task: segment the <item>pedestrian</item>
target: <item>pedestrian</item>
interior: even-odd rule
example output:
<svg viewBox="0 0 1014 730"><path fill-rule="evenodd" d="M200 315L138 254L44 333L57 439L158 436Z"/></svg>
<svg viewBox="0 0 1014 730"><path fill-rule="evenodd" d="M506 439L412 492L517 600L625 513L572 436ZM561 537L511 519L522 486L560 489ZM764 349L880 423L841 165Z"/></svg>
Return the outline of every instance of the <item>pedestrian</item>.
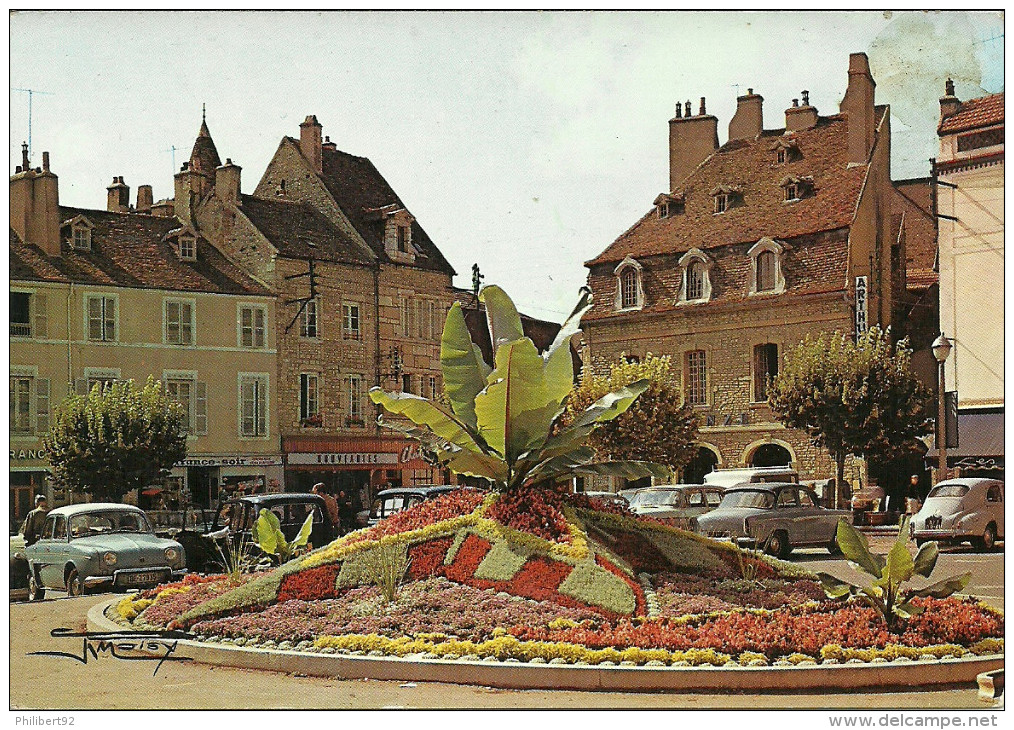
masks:
<svg viewBox="0 0 1014 730"><path fill-rule="evenodd" d="M324 499L328 513L332 523L340 534L341 531L341 520L339 506L336 500L329 494L325 490L325 485L322 483L317 483L312 488L312 493L316 495L320 496Z"/></svg>
<svg viewBox="0 0 1014 730"><path fill-rule="evenodd" d="M921 507L922 502L921 497L921 490L919 484L919 474L911 474L908 490L908 499L906 499L906 513L912 515L918 512Z"/></svg>
<svg viewBox="0 0 1014 730"><path fill-rule="evenodd" d="M31 545L38 541L42 534L43 529L48 511L48 502L46 496L40 493L35 496L35 508L27 516L22 529L26 547Z"/></svg>
<svg viewBox="0 0 1014 730"><path fill-rule="evenodd" d="M345 490L340 490L338 496L337 501L341 523L344 531L352 528L355 520L355 515L352 501L350 497L346 495Z"/></svg>

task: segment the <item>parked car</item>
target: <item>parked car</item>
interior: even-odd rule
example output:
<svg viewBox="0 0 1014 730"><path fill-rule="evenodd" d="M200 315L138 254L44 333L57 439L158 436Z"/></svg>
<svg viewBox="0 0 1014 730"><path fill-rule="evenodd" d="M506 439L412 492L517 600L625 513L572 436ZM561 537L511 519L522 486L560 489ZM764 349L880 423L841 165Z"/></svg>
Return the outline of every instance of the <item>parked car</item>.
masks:
<svg viewBox="0 0 1014 730"><path fill-rule="evenodd" d="M662 485L641 489L633 497L630 508L635 514L648 516L680 529L693 530L697 518L718 507L725 489L719 486L692 484L678 484L676 485Z"/></svg>
<svg viewBox="0 0 1014 730"><path fill-rule="evenodd" d="M366 516L366 523L370 526L377 524L380 520L419 504L425 501L461 488L457 485L423 485L419 486L393 488L380 491L374 500L371 509Z"/></svg>
<svg viewBox="0 0 1014 730"><path fill-rule="evenodd" d="M833 554L839 552L835 539L839 519L852 517L849 511L827 509L819 506L817 496L811 488L792 483L743 485L726 490L718 508L697 518L698 533L714 538L731 540L741 545L760 547L776 557L786 558L794 547L813 546L825 547Z"/></svg>
<svg viewBox="0 0 1014 730"><path fill-rule="evenodd" d="M705 475L704 480L705 484L721 486L726 488L747 483L799 483L799 476L797 471L788 466L775 466L771 467L754 467L727 469L717 469Z"/></svg>
<svg viewBox="0 0 1014 730"><path fill-rule="evenodd" d="M979 478L960 478L941 481L929 493L924 503L911 522L911 532L918 545L929 540L958 543L968 541L980 549L992 550L998 540L1004 540L1004 482L996 480Z"/></svg>
<svg viewBox="0 0 1014 730"><path fill-rule="evenodd" d="M600 501L609 504L617 505L625 508L629 508L629 502L625 496L617 492L599 491L588 491L581 493L590 499Z"/></svg>
<svg viewBox="0 0 1014 730"><path fill-rule="evenodd" d="M43 599L48 588L64 590L73 597L96 587L118 589L149 587L180 577L186 573L186 559L182 545L177 541L156 537L144 511L130 505L109 503L73 504L48 512L41 539L23 550L29 565L29 597L34 600Z"/></svg>
<svg viewBox="0 0 1014 730"><path fill-rule="evenodd" d="M312 529L308 545L310 549L328 544L338 536L338 527L330 518L325 501L321 496L310 493L277 493L239 496L220 503L208 530L183 528L175 536L187 550L189 569L194 572L212 572L225 569L217 542L225 553L225 540L234 548L244 547L247 554L256 558L258 553L253 544L252 529L262 509L267 509L278 517L281 529L287 541L295 539L309 513L313 514Z"/></svg>

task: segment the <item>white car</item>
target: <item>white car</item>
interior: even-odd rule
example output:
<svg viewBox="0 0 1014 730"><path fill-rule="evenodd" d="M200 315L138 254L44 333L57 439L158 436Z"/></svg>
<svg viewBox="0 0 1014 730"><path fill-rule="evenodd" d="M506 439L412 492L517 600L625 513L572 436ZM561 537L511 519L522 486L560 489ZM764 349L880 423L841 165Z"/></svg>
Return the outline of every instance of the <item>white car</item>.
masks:
<svg viewBox="0 0 1014 730"><path fill-rule="evenodd" d="M978 478L959 478L946 480L937 484L929 493L923 505L911 521L911 532L918 545L930 540L958 543L968 541L980 549L992 550L998 540L1004 540L1004 483L998 480Z"/></svg>

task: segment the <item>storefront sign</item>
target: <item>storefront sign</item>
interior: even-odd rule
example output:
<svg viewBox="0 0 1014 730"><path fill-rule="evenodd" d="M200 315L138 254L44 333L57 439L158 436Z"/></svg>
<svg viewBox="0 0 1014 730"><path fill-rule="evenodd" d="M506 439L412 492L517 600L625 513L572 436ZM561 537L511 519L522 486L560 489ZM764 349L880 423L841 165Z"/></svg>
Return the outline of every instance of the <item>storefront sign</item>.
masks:
<svg viewBox="0 0 1014 730"><path fill-rule="evenodd" d="M186 458L174 466L181 467L212 467L235 466L269 466L278 465L282 463L280 458L268 456L230 456L226 457L198 457Z"/></svg>
<svg viewBox="0 0 1014 730"><path fill-rule="evenodd" d="M289 465L365 465L398 464L398 454L378 452L358 452L356 453L289 453L288 458Z"/></svg>
<svg viewBox="0 0 1014 730"><path fill-rule="evenodd" d="M30 460L45 460L47 457L47 451L41 448L39 449L22 449L18 450L14 449L9 449L9 457L11 461Z"/></svg>
<svg viewBox="0 0 1014 730"><path fill-rule="evenodd" d="M402 464L415 460L421 460L422 458L421 448L417 445L408 445L402 449L400 456L400 460Z"/></svg>
<svg viewBox="0 0 1014 730"><path fill-rule="evenodd" d="M855 287L855 299L856 303L855 314L855 332L857 336L864 334L868 328L867 311L868 304L867 289L867 276L857 276Z"/></svg>

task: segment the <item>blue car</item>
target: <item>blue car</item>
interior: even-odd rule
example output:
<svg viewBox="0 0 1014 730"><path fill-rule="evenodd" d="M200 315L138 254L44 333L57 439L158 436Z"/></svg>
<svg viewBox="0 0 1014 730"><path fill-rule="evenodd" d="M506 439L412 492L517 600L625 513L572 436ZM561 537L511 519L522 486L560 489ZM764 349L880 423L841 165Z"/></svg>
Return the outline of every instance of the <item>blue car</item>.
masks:
<svg viewBox="0 0 1014 730"><path fill-rule="evenodd" d="M33 601L44 598L46 589L64 590L72 597L94 588L113 589L147 588L182 577L186 572L186 560L183 548L178 542L156 536L144 511L130 505L109 503L71 505L55 509L48 513L41 538L23 551L29 566L29 596Z"/></svg>

